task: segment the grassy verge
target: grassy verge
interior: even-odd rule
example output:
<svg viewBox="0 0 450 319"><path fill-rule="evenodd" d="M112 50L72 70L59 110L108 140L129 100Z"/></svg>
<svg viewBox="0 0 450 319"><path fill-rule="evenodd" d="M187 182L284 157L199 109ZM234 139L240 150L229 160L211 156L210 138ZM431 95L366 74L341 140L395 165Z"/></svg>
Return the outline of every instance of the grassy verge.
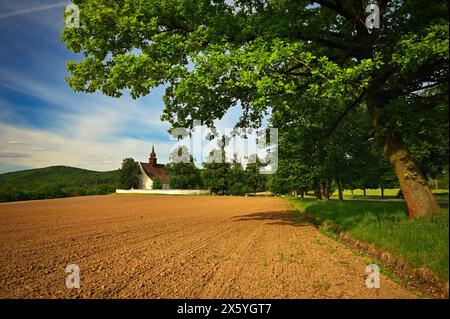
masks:
<svg viewBox="0 0 450 319"><path fill-rule="evenodd" d="M300 211L308 213L322 220L325 225L329 225L344 231L353 238L373 245L378 248L389 252L398 257L403 257L413 268L426 267L443 280L448 281L449 277L449 214L447 209L443 209L441 213L429 218L413 220L408 219L404 203L394 202L346 202L340 203L334 200L319 202L313 200L290 198L292 202L296 204Z"/></svg>

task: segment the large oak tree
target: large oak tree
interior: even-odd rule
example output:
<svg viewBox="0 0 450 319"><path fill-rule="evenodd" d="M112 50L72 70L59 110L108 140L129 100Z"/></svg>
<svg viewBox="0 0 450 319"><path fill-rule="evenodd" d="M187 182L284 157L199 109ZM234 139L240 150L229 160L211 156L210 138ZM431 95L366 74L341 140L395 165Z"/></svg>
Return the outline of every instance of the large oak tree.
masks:
<svg viewBox="0 0 450 319"><path fill-rule="evenodd" d="M82 61L67 63L70 74L68 82L75 91L100 92L117 98L125 91L135 98L148 94L155 87L166 84L165 109L162 118L177 126L187 127L195 119L210 125L214 119L222 117L229 108L240 105L244 110L240 125L259 124L264 114L271 110L274 114L288 109L294 100L317 97L338 100L347 106L333 111L328 115L336 121L324 134L331 134L340 121L358 105L363 104L367 106L376 133L382 142L384 151L398 177L411 217L432 214L439 209L416 159L406 144L402 131L397 128L403 119L395 109L395 105L404 105L407 112L414 112L417 129L430 124L419 120L422 115L432 112L440 105L446 105L448 78L448 1L431 1L379 0L381 28L369 30L365 24L367 0L322 0L312 1L290 0L113 0L72 0L80 6L82 28L65 28L63 38L70 50L83 53Z"/></svg>

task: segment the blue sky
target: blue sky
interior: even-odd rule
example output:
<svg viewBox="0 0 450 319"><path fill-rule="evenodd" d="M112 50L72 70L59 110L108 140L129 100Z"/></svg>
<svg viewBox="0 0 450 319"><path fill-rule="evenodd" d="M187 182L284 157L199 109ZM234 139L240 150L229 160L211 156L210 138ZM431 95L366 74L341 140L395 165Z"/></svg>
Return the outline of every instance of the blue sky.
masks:
<svg viewBox="0 0 450 319"><path fill-rule="evenodd" d="M165 89L159 87L146 97L134 100L126 96L118 99L109 98L99 93L93 94L73 93L65 81L67 74L65 66L67 61L77 59L76 55L68 51L60 40L63 21L64 6L71 2L60 0L1 0L0 6L0 173L10 171L56 165L66 165L104 171L119 168L122 158L131 157L139 161L146 161L152 145L154 145L160 162L167 162L169 153L174 144L167 132L169 125L159 120L163 109L162 97ZM218 128L232 127L240 114L240 109L234 108L217 124Z"/></svg>

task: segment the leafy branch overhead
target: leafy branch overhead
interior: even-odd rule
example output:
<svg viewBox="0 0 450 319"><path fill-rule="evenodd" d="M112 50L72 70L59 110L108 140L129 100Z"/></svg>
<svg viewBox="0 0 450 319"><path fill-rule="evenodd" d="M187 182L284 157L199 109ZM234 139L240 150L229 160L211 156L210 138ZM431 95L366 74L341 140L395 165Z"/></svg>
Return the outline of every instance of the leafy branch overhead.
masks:
<svg viewBox="0 0 450 319"><path fill-rule="evenodd" d="M335 134L345 119L363 107L373 126L364 133L379 138L383 151L393 168L406 195L411 215L417 215L419 211L437 211L431 192L418 183L425 178L420 165L421 144L429 138L438 141L443 132L431 132L430 123L448 112L449 52L448 1L425 1L381 0L377 2L381 19L379 28L369 29L366 24L368 1L358 0L238 0L231 2L222 0L72 0L81 10L81 28L65 28L62 38L68 49L81 54L82 60L68 62L68 83L76 91L93 92L100 91L109 96L118 97L129 92L133 98L141 97L162 84L166 89L162 119L177 127L189 127L195 119L211 125L232 107L242 107L243 114L237 126L259 126L265 115L285 118L295 108L294 120L310 119L310 111L328 115L318 117L309 126L322 129L316 136L320 140ZM413 171L418 173L417 178L405 179ZM328 126L316 121L325 119ZM316 106L313 110L305 101Z"/></svg>
<svg viewBox="0 0 450 319"><path fill-rule="evenodd" d="M167 108L163 118L182 126L189 115L210 122L209 115L219 119L229 107L239 102L249 113L249 120L257 121L269 107L288 107L287 97L296 97L300 94L339 98L353 98L387 69L402 72L414 63L415 69L437 57L442 60L448 59L448 24L433 24L423 30L402 36L400 30L408 23L400 20L392 13L385 13L389 17L382 22L386 25L378 35L378 41L370 52L361 47L374 37L361 23L354 23L365 15L362 1L346 1L340 4L330 1L319 1L320 7L309 1L253 1L237 1L235 5L220 1L117 0L113 1L75 1L81 8L82 28L65 29L63 38L70 50L84 54L84 61L68 63L68 68L72 75L67 81L77 91L95 92L99 90L108 95L118 97L127 89L134 98L148 94L151 89L163 84L168 84L165 102ZM395 8L402 13L403 6L393 0L390 8ZM384 42L387 37L391 41L388 47ZM416 10L409 15L422 13ZM434 20L439 23L439 15Z"/></svg>

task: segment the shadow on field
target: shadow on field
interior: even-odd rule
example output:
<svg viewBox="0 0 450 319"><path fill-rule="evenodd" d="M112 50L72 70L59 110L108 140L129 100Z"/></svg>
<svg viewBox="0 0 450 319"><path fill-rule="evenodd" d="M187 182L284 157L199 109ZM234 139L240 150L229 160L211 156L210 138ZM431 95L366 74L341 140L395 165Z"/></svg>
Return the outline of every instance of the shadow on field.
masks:
<svg viewBox="0 0 450 319"><path fill-rule="evenodd" d="M268 212L260 212L243 215L236 216L230 217L235 221L253 221L257 220L264 221L271 221L266 224L274 225L281 225L304 226L311 226L311 222L308 222L306 218L303 218L302 214L299 214L298 211L272 211Z"/></svg>

